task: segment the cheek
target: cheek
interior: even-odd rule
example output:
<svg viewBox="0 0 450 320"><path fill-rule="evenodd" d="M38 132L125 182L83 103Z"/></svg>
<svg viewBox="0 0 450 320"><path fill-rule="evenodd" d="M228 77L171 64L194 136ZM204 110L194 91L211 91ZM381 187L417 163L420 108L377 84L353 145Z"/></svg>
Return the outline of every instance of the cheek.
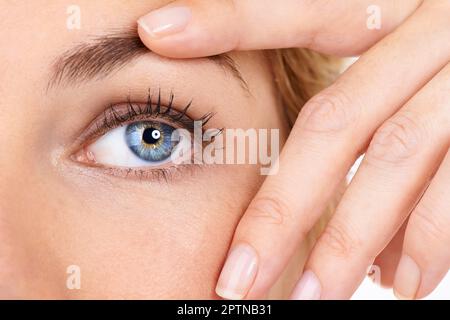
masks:
<svg viewBox="0 0 450 320"><path fill-rule="evenodd" d="M41 170L47 181L45 185L34 184L16 207L11 208L13 214L20 213L24 218L14 222L21 239L20 247L26 248L26 260L22 265L33 266L33 275L28 276L24 273L21 277L27 279L29 295L43 296L43 287L47 291L46 295L51 297L94 298L215 298L214 287L236 225L246 206L262 181L255 168L244 166L222 166L217 168L196 171L191 178L166 183L162 182L126 182L127 186L110 185L105 181L100 182L98 177L72 176L65 181ZM81 290L68 290L66 286L67 268L72 265L79 266L81 274ZM40 284L40 279L47 279L47 284Z"/></svg>

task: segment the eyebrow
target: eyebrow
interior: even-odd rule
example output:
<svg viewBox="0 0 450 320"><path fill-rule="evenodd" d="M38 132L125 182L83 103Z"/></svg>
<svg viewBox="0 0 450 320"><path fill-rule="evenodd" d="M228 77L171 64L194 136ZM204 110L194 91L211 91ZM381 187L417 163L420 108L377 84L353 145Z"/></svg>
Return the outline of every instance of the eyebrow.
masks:
<svg viewBox="0 0 450 320"><path fill-rule="evenodd" d="M101 79L122 68L135 59L152 52L144 45L135 31L126 31L128 32L115 33L94 37L88 42L79 44L68 50L58 57L52 65L50 79L48 88L63 84L74 84L95 79ZM222 54L209 57L207 59L229 72L240 82L242 87L249 92L248 86L237 66L234 60L228 54Z"/></svg>

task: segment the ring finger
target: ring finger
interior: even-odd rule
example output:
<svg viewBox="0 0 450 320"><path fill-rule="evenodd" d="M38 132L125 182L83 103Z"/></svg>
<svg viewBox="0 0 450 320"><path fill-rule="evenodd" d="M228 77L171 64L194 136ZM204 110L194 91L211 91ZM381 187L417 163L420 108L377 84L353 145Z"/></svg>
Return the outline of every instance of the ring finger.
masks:
<svg viewBox="0 0 450 320"><path fill-rule="evenodd" d="M368 267L389 242L414 207L432 175L438 168L448 148L450 140L450 105L449 101L450 83L450 63L396 114L377 131L369 147L364 160L343 198L334 216L316 245L307 264L307 271L294 292L294 298L313 297L332 299L349 298L365 275Z"/></svg>

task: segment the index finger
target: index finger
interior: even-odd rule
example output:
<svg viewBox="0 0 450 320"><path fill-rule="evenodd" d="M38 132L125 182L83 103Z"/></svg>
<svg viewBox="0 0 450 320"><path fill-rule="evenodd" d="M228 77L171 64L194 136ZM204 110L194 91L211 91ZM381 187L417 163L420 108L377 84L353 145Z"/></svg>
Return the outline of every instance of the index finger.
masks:
<svg viewBox="0 0 450 320"><path fill-rule="evenodd" d="M299 243L310 230L359 154L363 152L377 128L398 110L446 64L450 55L450 44L442 45L442 39L449 36L447 13L431 5L421 10L393 33L384 39L365 54L332 86L320 93L306 104L295 124L280 157L278 173L267 178L240 221L234 236L230 255L224 265L216 290L219 295L228 298L259 298L270 289L289 261ZM423 26L429 21L432 12L435 29L428 29ZM380 93L379 83L387 84L385 91ZM444 30L439 35L435 34L437 30ZM417 42L428 45L417 46Z"/></svg>
<svg viewBox="0 0 450 320"><path fill-rule="evenodd" d="M190 58L214 55L234 50L248 50L295 47L309 48L324 53L340 55L353 55L364 51L404 21L420 4L422 0L363 0L329 1L287 0L281 2L269 0L216 0L212 1L192 0L177 0L139 19L139 34L142 40L152 51L165 56L177 58Z"/></svg>

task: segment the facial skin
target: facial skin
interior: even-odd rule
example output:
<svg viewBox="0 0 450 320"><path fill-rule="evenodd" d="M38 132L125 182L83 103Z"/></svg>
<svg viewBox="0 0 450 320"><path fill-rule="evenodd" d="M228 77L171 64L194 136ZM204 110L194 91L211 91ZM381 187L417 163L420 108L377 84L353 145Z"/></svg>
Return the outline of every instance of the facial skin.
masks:
<svg viewBox="0 0 450 320"><path fill-rule="evenodd" d="M0 111L0 297L6 298L216 298L214 288L236 224L263 179L256 165L227 165L182 169L166 181L119 175L74 161L71 156L80 142L80 137L92 121L112 104L126 102L128 95L133 102L145 102L149 88L154 93L160 89L163 103L168 103L170 92L174 92L174 108L180 110L192 99L188 115L192 120L212 111L215 115L208 124L207 128L281 128L281 142L286 138L287 127L272 84L270 68L260 52L237 53L231 55L248 87L244 88L242 83L230 70L208 59L188 60L170 60L148 53L137 57L113 72L74 83L68 80L48 86L57 57L78 45L109 33L136 29L135 21L138 17L162 5L167 1L76 1L81 10L81 29L70 30L66 27L67 9L71 1L37 1L2 2L0 15L0 83ZM66 285L69 265L79 266L81 271L81 290L69 290Z"/></svg>

